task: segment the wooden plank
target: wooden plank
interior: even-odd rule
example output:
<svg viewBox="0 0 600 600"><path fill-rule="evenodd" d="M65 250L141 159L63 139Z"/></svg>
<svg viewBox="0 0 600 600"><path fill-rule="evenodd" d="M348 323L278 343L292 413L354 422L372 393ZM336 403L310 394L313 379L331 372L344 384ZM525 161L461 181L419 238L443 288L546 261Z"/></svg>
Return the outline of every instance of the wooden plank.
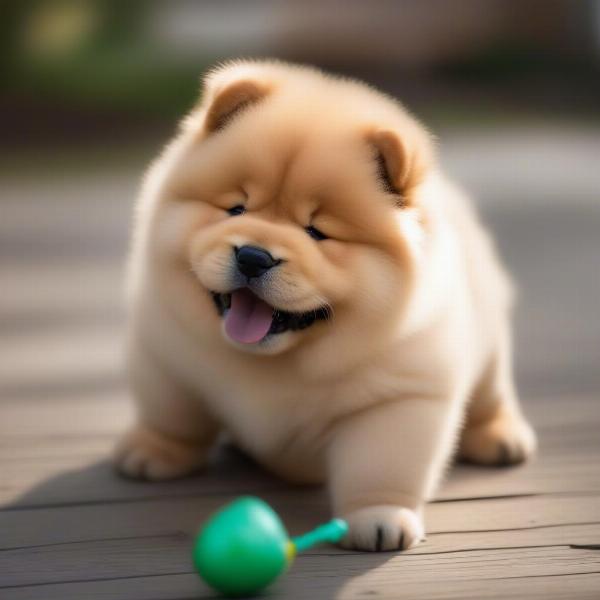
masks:
<svg viewBox="0 0 600 600"><path fill-rule="evenodd" d="M412 599L422 597L431 600L464 600L468 598L475 598L479 600L505 600L509 598L526 598L530 600L562 600L569 598L580 600L597 600L600 583L600 573L583 573L574 575L540 575L517 577L508 576L483 580L443 582L433 581L400 585L395 588L387 586L383 589L376 587L376 597L393 600L400 598ZM364 598L369 590L356 589L348 589L337 596L339 600L345 600L353 598ZM302 598L301 593L295 598Z"/></svg>
<svg viewBox="0 0 600 600"><path fill-rule="evenodd" d="M210 594L206 588L195 574L186 574L182 575L166 575L143 577L129 577L118 579L73 582L1 589L2 600L143 600L194 600L202 598L221 598L215 594Z"/></svg>
<svg viewBox="0 0 600 600"><path fill-rule="evenodd" d="M500 579L517 578L522 581L526 578L553 577L554 598L564 598L565 591L561 588L559 576L587 573L596 574L600 571L600 556L592 551L581 554L565 548L549 548L511 549L425 556L401 555L390 558L382 555L344 556L338 568L329 561L321 561L322 557L303 556L297 569L291 571L287 579L281 583L282 596L286 598L360 598L369 595L386 598L413 597L461 598L453 590L453 586L466 587L478 598L484 596L486 588L496 586Z"/></svg>
<svg viewBox="0 0 600 600"><path fill-rule="evenodd" d="M444 499L502 496L508 494L518 495L580 491L600 491L600 477L598 471L598 462L594 455L582 451L579 457L548 457L543 455L532 463L513 468L499 469L490 469L479 467L462 465L452 470L449 477L437 494L437 498Z"/></svg>
<svg viewBox="0 0 600 600"><path fill-rule="evenodd" d="M38 547L3 551L0 555L0 592L3 587L84 580L103 579L193 572L188 540L183 535L166 535L159 537L150 537L142 539L120 539L47 547Z"/></svg>
<svg viewBox="0 0 600 600"><path fill-rule="evenodd" d="M1 464L0 499L4 505L11 503L23 507L71 505L75 503L130 501L137 498L172 498L184 496L199 496L206 493L257 492L263 489L285 488L286 484L261 469L247 459L233 452L211 466L208 472L172 482L152 483L126 481L116 475L109 461L91 459L87 456L63 456L59 459L6 462ZM470 499L550 493L600 492L597 460L592 456L585 455L579 460L539 460L534 464L514 469L486 469L461 465L454 468L436 496L438 500Z"/></svg>
<svg viewBox="0 0 600 600"><path fill-rule="evenodd" d="M3 254L2 272L3 288L0 300L0 312L4 318L0 326L0 330L4 335L11 334L16 337L35 332L44 333L37 328L33 329L27 326L27 318L34 319L45 316L63 327L71 314L74 318L72 324L84 330L87 324L76 319L77 315L83 313L93 318L95 315L110 314L122 319L123 293L123 262L110 258L78 257L75 249L69 258L54 259L46 254L36 256L26 261L22 256L10 258ZM17 319L19 327L11 326L9 320Z"/></svg>
<svg viewBox="0 0 600 600"><path fill-rule="evenodd" d="M70 459L74 456L86 456L90 459L99 459L108 456L115 443L115 435L111 432L105 433L81 432L72 431L68 436L43 434L30 436L20 435L5 435L0 441L0 468L7 463L21 463L27 471L27 463L40 461L45 463L52 471L59 468L62 461Z"/></svg>
<svg viewBox="0 0 600 600"><path fill-rule="evenodd" d="M304 556L299 569L291 571L287 583L292 589L296 584L300 589L304 580L313 579L322 584L326 575L342 578L353 578L339 591L339 597L353 597L366 589L379 590L382 594L409 588L422 588L423 582L429 582L425 590L435 582L435 586L464 581L483 581L509 577L553 576L584 573L600 573L600 553L591 550L583 551L562 547L551 546L535 548L499 549L453 553L424 555L407 554L395 555L346 555L339 557L340 567L334 571L335 567L329 561L321 562L323 557ZM304 596L313 595L316 590L304 588Z"/></svg>
<svg viewBox="0 0 600 600"><path fill-rule="evenodd" d="M68 445L71 436L79 437L87 435L105 434L114 436L131 422L133 414L133 407L125 390L109 389L89 390L81 389L79 396L67 395L63 393L48 393L44 399L35 398L30 400L24 399L12 402L5 398L0 405L0 456L4 456L4 450L7 446L14 447L18 445L28 447L32 441L40 441L43 437L50 436L56 440L63 440Z"/></svg>
<svg viewBox="0 0 600 600"><path fill-rule="evenodd" d="M127 537L174 535L182 534L193 535L201 523L217 508L244 491L237 489L229 493L203 494L191 497L157 498L110 504L96 504L17 510L0 512L0 549L69 544ZM600 523L600 494L572 495L541 496L433 503L426 508L427 535L446 536L450 539L454 533L485 533L510 530L508 541L513 533L521 530L532 536L543 535L545 530L554 527ZM278 511L291 533L296 534L309 529L330 516L327 495L322 491L264 489L258 493Z"/></svg>
<svg viewBox="0 0 600 600"><path fill-rule="evenodd" d="M50 396L77 396L91 387L92 390L108 386L112 390L117 382L122 388L123 357L122 346L122 330L99 323L94 326L90 325L78 332L72 332L67 336L60 332L32 333L28 336L22 335L14 338L0 338L0 355L4 358L0 363L0 395L8 401L20 401L24 399L35 399L42 400Z"/></svg>
<svg viewBox="0 0 600 600"><path fill-rule="evenodd" d="M45 175L35 180L28 176L7 174L1 182L3 213L0 228L3 255L22 263L33 260L40 264L50 257L57 257L69 264L74 258L96 258L100 256L110 256L113 262L125 251L132 202L141 171L117 173L112 169L87 173L73 172L66 176L61 166L59 178Z"/></svg>
<svg viewBox="0 0 600 600"><path fill-rule="evenodd" d="M329 597L352 598L364 596L367 590L377 590L376 595L391 596L399 591L423 594L438 587L438 597L444 597L453 584L468 582L491 585L497 580L554 577L560 587L559 576L600 573L600 554L596 551L550 545L534 547L509 547L423 554L407 553L340 553L325 555L301 555L284 579L277 584L273 591L284 597ZM84 550L80 547L46 553L43 549L28 552L26 556L11 551L4 560L0 588L5 598L21 586L31 589L37 588L39 597L52 598L44 588L51 588L49 584L60 583L66 598L65 583L80 584L87 581L96 586L100 581L117 580L122 582L144 583L147 590L150 577L155 582L157 577L192 576L193 570L188 549L182 538L147 539L145 544L124 540L97 543ZM201 584L186 578L185 585L192 585L198 597L213 597L212 593ZM164 598L177 598L182 590L172 589ZM135 597L125 585L119 597Z"/></svg>
<svg viewBox="0 0 600 600"><path fill-rule="evenodd" d="M257 467L244 458L238 458L234 455L229 459L227 455L213 467L213 471L176 481L156 483L128 480L118 476L109 461L100 461L89 464L86 458L84 466L77 467L77 458L73 459L74 469L61 473L49 478L39 477L34 473L24 474L14 465L9 469L2 465L3 474L8 478L8 483L0 482L0 496L10 500L9 508L27 508L39 506L69 506L81 503L99 503L130 502L137 499L154 498L199 497L207 494L260 492L265 489L284 488L285 484ZM30 486L31 478L37 479L37 485Z"/></svg>
<svg viewBox="0 0 600 600"><path fill-rule="evenodd" d="M175 553L180 564L188 564L182 557L190 553L196 528L189 532L165 528L162 534L129 536L130 530L121 531L119 537L98 540L8 548L0 551L0 585L18 585L41 584L46 582L48 567L53 573L57 571L57 581L70 581L84 573L91 579L104 578L104 574L96 572L90 565L97 561L108 564L113 553L127 555L132 562L144 564L147 560L139 560L139 553L150 547L160 555L169 556L171 552ZM600 539L600 523L577 525L554 525L511 530L507 529L477 532L429 533L426 541L405 554L412 555L454 554L522 548L562 546L578 551L598 543ZM312 550L307 554L318 556L345 554L343 550L331 547ZM6 583L3 577L8 577L13 583Z"/></svg>
<svg viewBox="0 0 600 600"><path fill-rule="evenodd" d="M509 598L527 598L533 600L563 600L570 597L579 600L597 600L600 583L600 573L552 576L511 577L482 580L446 582L437 578L433 581L424 580L416 584L399 583L394 586L386 585L384 589L376 583L369 585L352 578L321 575L317 578L310 578L307 573L306 579L295 582L293 586L284 580L274 584L267 597L300 600L307 598L335 598L339 600L363 599L370 597L392 600L422 598L433 600L464 600L468 598L487 600L505 600ZM112 600L116 598L132 600L194 600L200 598L221 598L208 592L194 574L121 579L24 587L3 590L3 600L88 600Z"/></svg>

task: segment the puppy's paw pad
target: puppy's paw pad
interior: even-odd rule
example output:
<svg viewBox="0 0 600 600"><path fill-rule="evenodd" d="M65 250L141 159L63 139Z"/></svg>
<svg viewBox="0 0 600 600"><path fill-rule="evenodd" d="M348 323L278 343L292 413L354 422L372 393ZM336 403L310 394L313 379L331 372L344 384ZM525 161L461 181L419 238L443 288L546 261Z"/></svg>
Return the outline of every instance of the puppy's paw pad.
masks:
<svg viewBox="0 0 600 600"><path fill-rule="evenodd" d="M520 417L502 417L474 426L467 427L463 433L460 446L460 458L466 461L478 464L494 466L508 466L521 463L528 459L536 450L536 436L529 423Z"/></svg>
<svg viewBox="0 0 600 600"><path fill-rule="evenodd" d="M126 434L119 442L114 453L114 462L117 469L122 475L133 478L151 480L167 480L182 477L198 469L204 465L206 460L206 451L201 447L168 438L142 427L137 427Z"/></svg>
<svg viewBox="0 0 600 600"><path fill-rule="evenodd" d="M412 510L393 505L381 505L359 509L345 516L349 526L349 532L341 542L341 546L347 549L367 551L383 551L404 550L412 547L419 543L424 537L424 531L422 522L419 516Z"/></svg>

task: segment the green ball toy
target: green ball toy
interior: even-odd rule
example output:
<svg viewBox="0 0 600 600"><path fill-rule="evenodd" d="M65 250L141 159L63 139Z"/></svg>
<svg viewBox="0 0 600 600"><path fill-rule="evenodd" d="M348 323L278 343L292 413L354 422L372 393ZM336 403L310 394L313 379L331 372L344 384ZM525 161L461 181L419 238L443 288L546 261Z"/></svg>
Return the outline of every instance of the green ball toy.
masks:
<svg viewBox="0 0 600 600"><path fill-rule="evenodd" d="M334 543L340 541L348 531L348 524L340 519L334 519L301 536L290 538L281 520L271 507L259 498L247 496L239 498L217 511L205 524L196 538L193 550L193 561L198 572L208 585L227 596L251 595L265 588L290 566L296 554L317 544L327 542Z"/></svg>

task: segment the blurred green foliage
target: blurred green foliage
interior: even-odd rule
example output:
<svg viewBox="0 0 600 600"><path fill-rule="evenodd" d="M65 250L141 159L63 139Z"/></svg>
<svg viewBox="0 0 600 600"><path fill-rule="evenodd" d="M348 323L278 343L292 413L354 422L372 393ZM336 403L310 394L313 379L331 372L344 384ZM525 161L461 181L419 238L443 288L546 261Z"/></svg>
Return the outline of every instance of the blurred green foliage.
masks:
<svg viewBox="0 0 600 600"><path fill-rule="evenodd" d="M121 112L128 117L155 118L172 121L192 106L199 93L199 76L208 67L224 57L208 43L199 46L210 50L184 52L158 36L156 28L166 5L158 0L6 0L0 3L0 81L3 105L19 117L26 109L40 121L42 112L59 130L64 121L54 117L61 114L86 113L95 118L104 112L111 117ZM597 113L600 90L599 64L595 52L580 56L552 42L536 40L535 36L511 36L504 32L477 44L448 61L401 72L376 60L360 65L348 65L345 74L364 78L394 94L399 93L410 104L413 99L421 116L442 115L442 120L472 120L476 118L502 118L507 108L507 99L512 107L531 105L537 114L544 107L559 107L569 114ZM281 49L287 58L295 58L285 54L285 39L274 42L265 41L265 48ZM591 19L590 0L586 0L589 11L572 11ZM337 70L341 65L329 65L324 51L324 66ZM183 0L169 0L169 10ZM223 10L223 18L231 18L234 13ZM312 34L309 27L305 35L308 40Z"/></svg>
<svg viewBox="0 0 600 600"><path fill-rule="evenodd" d="M137 0L25 0L5 6L0 24L0 71L4 92L12 95L42 98L49 103L63 103L105 109L134 110L141 113L175 115L188 108L198 94L198 76L211 60L187 61L156 46L147 32L148 15L153 3Z"/></svg>

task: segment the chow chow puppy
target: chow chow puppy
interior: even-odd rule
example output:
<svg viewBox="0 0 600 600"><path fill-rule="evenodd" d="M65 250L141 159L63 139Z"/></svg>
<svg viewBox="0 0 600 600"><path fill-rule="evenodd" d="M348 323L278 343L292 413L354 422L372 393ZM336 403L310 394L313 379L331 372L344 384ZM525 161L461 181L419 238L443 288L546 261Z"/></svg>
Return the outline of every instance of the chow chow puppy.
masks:
<svg viewBox="0 0 600 600"><path fill-rule="evenodd" d="M534 451L535 438L518 405L511 364L510 287L487 234L467 200L441 173L429 133L396 101L359 82L327 75L315 69L276 62L237 61L216 69L205 77L201 103L184 119L178 134L148 172L137 207L129 277L130 295L129 363L131 384L138 410L138 422L116 448L117 467L129 476L160 480L183 476L202 467L219 432L226 431L236 444L273 472L293 482L328 482L334 514L349 520L350 530L342 545L361 550L409 549L423 537L422 511L455 448L462 459L488 465L520 463Z"/></svg>

